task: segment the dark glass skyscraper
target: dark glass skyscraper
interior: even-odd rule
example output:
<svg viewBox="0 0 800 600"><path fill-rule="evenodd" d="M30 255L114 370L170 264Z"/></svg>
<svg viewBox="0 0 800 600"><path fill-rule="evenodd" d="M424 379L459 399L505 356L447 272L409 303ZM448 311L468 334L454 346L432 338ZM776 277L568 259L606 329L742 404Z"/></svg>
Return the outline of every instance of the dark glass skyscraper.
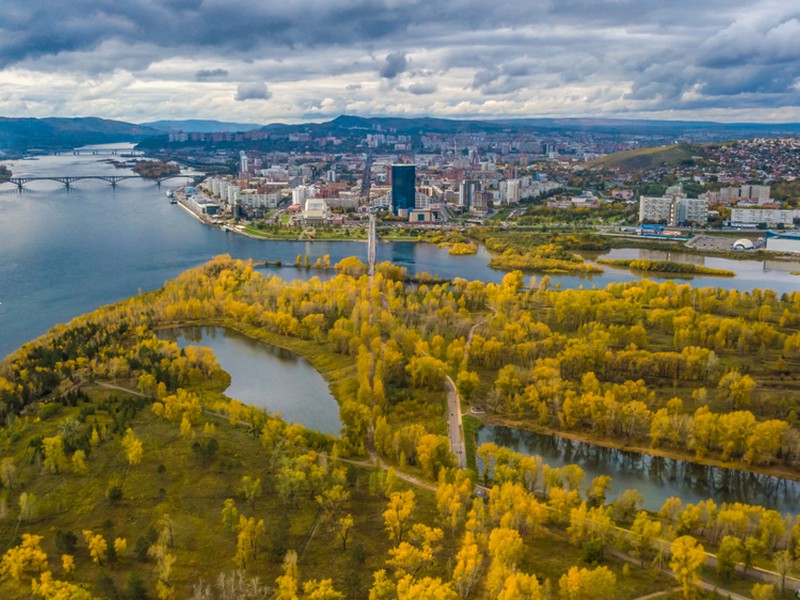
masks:
<svg viewBox="0 0 800 600"><path fill-rule="evenodd" d="M392 165L391 180L392 178L392 207L394 214L399 214L400 210L412 211L415 207L415 197L416 193L415 180L415 165Z"/></svg>

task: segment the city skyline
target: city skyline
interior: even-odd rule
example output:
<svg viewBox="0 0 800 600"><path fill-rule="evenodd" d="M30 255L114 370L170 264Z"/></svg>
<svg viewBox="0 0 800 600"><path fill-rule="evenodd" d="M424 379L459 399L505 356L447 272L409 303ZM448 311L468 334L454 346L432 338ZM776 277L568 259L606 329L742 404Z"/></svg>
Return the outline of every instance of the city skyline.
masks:
<svg viewBox="0 0 800 600"><path fill-rule="evenodd" d="M800 122L800 9L769 0L754 2L659 3L622 0L542 2L511 2L492 7L471 1L441 3L320 1L287 2L268 6L236 0L177 0L159 3L139 0L120 5L102 0L84 0L35 8L14 0L0 25L0 116L94 116L131 121L196 118L261 122L323 121L340 114L473 118L534 117L601 117L770 122Z"/></svg>

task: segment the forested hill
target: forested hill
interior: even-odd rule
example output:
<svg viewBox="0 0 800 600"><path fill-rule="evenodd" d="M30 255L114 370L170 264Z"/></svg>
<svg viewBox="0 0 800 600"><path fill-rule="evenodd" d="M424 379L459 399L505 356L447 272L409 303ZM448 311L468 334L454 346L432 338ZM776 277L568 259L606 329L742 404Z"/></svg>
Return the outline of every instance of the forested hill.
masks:
<svg viewBox="0 0 800 600"><path fill-rule="evenodd" d="M659 167L674 167L687 162L691 163L695 158L706 158L706 146L699 144L688 144L684 143L650 148L643 148L618 152L601 157L589 164L593 166L598 166L625 171L643 171Z"/></svg>
<svg viewBox="0 0 800 600"><path fill-rule="evenodd" d="M0 150L8 154L23 152L30 149L64 149L78 147L84 145L126 141L135 142L162 133L152 128L125 122L92 117L78 118L16 118L0 117Z"/></svg>

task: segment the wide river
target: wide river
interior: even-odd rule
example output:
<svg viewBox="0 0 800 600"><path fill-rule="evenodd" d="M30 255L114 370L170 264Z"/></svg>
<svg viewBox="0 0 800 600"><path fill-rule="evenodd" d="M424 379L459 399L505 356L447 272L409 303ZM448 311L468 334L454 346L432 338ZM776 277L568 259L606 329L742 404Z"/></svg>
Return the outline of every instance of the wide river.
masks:
<svg viewBox="0 0 800 600"><path fill-rule="evenodd" d="M113 188L103 181L78 181L69 192L59 183L46 181L29 183L21 194L10 184L0 184L0 358L51 327L104 304L159 287L168 279L219 254L228 253L234 257L292 262L298 254L309 254L312 261L328 253L333 262L355 254L366 260L366 244L358 242L295 242L258 240L204 226L178 206L169 204L163 192L182 183L171 179L159 189L154 183L141 180L125 180ZM452 257L445 250L423 243L392 242L378 244L377 260L389 260L406 267L413 273L425 271L445 278L460 277L499 282L505 274L488 268L489 253L482 249L474 256ZM789 274L800 266L707 259L706 265L733 270L741 274L733 279L703 277L691 280L693 285L712 285L743 290L768 287L781 292L798 289L800 278ZM124 175L133 173L105 162L110 156L86 154L78 156L70 154L7 162L15 176ZM625 270L607 268L603 275L586 278L571 276L552 277L553 284L565 287L602 287L611 282L628 281L638 277ZM306 273L286 268L274 271L287 278L310 276ZM130 149L130 145L118 144L100 148Z"/></svg>

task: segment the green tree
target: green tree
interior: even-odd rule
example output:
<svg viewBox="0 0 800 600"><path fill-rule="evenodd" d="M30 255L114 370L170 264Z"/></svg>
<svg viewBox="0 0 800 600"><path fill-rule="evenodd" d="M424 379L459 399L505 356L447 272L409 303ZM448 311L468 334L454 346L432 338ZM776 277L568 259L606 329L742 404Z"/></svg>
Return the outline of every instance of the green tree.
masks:
<svg viewBox="0 0 800 600"><path fill-rule="evenodd" d="M240 490L245 500L250 503L252 509L255 509L255 503L257 498L261 495L262 487L260 478L253 478L247 475L242 477Z"/></svg>

